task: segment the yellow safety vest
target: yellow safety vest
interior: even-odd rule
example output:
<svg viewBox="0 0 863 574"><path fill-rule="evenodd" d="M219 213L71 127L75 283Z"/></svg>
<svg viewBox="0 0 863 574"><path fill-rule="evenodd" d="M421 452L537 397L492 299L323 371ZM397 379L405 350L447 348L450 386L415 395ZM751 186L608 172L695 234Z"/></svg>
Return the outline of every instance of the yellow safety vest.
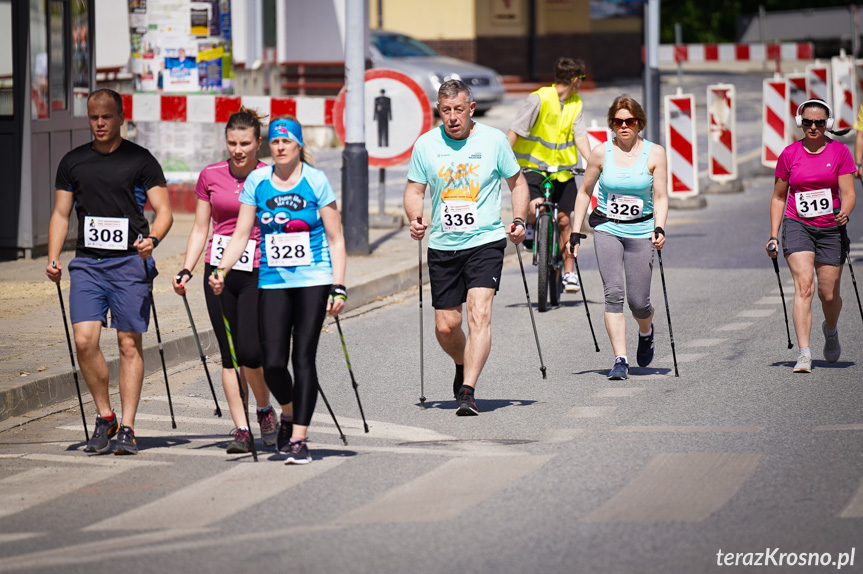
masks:
<svg viewBox="0 0 863 574"><path fill-rule="evenodd" d="M584 106L578 93L571 94L565 101L562 109L556 88L552 86L545 86L532 93L539 95L540 101L540 108L538 116L528 136L524 137L519 136L513 149L520 166L536 168L545 171L550 171L550 167L560 171L553 174L552 179L565 182L573 177L568 170L577 166L578 160L578 151L574 139L573 122Z"/></svg>

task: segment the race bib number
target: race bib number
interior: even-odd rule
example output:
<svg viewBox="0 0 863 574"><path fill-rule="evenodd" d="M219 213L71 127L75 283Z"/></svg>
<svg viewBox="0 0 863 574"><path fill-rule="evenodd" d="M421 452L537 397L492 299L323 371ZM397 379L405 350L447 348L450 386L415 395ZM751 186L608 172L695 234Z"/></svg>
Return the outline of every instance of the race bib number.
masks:
<svg viewBox="0 0 863 574"><path fill-rule="evenodd" d="M125 250L129 249L128 242L129 219L125 218L97 217L85 216L84 221L85 230L84 235L84 239L85 247L114 250Z"/></svg>
<svg viewBox="0 0 863 574"><path fill-rule="evenodd" d="M211 248L210 259L210 264L214 267L219 267L225 250L231 238L230 236L214 234ZM255 239L250 239L241 257L232 267L233 270L245 271L249 272L253 271L254 258L256 243Z"/></svg>
<svg viewBox="0 0 863 574"><path fill-rule="evenodd" d="M608 204L608 218L626 221L634 220L643 216L643 210L644 200L636 196L615 194L610 197Z"/></svg>
<svg viewBox="0 0 863 574"><path fill-rule="evenodd" d="M798 215L804 218L812 218L820 216L828 215L832 213L832 197L830 189L819 189L821 190L806 191L795 194L797 210Z"/></svg>
<svg viewBox="0 0 863 574"><path fill-rule="evenodd" d="M459 232L476 231L478 228L476 203L464 203L466 204L454 205L444 204L441 214L441 224L444 232Z"/></svg>
<svg viewBox="0 0 863 574"><path fill-rule="evenodd" d="M309 232L296 232L294 233L270 234L266 236L266 242L267 264L272 267L291 267L311 265L311 259L310 236Z"/></svg>

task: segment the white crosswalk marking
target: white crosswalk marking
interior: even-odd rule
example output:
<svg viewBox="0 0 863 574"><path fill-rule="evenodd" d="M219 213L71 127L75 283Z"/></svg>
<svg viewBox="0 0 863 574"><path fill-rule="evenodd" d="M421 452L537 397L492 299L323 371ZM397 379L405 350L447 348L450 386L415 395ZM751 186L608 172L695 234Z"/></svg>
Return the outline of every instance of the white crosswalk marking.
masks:
<svg viewBox="0 0 863 574"><path fill-rule="evenodd" d="M89 526L83 530L100 531L127 528L132 524L136 530L157 530L174 528L181 524L184 528L203 528L277 495L305 481L335 468L346 459L329 457L307 465L288 468L281 464L239 464L210 478L199 481L152 502ZM244 488L243 496L236 496L236 489L252 484L254 488Z"/></svg>
<svg viewBox="0 0 863 574"><path fill-rule="evenodd" d="M643 387L618 388L613 387L601 389L593 395L593 397L600 398L608 398L631 397L638 393L644 391Z"/></svg>
<svg viewBox="0 0 863 574"><path fill-rule="evenodd" d="M837 516L841 518L863 518L863 479L861 482L853 496L846 506Z"/></svg>
<svg viewBox="0 0 863 574"><path fill-rule="evenodd" d="M551 459L551 455L525 455L509 457L459 459L451 460L414 480L393 489L376 499L337 518L334 523L341 525L381 523L437 522L447 520L495 495L514 481L537 469ZM479 489L470 485L483 485Z"/></svg>
<svg viewBox="0 0 863 574"><path fill-rule="evenodd" d="M705 519L725 504L741 487L757 466L762 456L760 453L666 453L655 456L640 473L605 503L582 519L589 522L635 523L671 522L697 522Z"/></svg>
<svg viewBox="0 0 863 574"><path fill-rule="evenodd" d="M577 418L598 418L612 414L617 408L616 406L576 406L571 409L566 416Z"/></svg>
<svg viewBox="0 0 863 574"><path fill-rule="evenodd" d="M701 347L716 346L728 340L720 337L719 339L698 339L687 341L681 346L688 347Z"/></svg>
<svg viewBox="0 0 863 574"><path fill-rule="evenodd" d="M718 327L714 330L721 331L735 331L744 330L755 324L752 322L739 322L737 323L733 323L727 324L723 326Z"/></svg>
<svg viewBox="0 0 863 574"><path fill-rule="evenodd" d="M758 309L756 310L745 310L738 313L736 317L751 318L762 318L771 316L775 311L775 309Z"/></svg>
<svg viewBox="0 0 863 574"><path fill-rule="evenodd" d="M110 478L126 471L131 467L114 465L94 468L66 467L53 467L29 469L0 480L0 517L8 516L35 506L67 495L81 488ZM38 489L32 488L32 484L40 484Z"/></svg>

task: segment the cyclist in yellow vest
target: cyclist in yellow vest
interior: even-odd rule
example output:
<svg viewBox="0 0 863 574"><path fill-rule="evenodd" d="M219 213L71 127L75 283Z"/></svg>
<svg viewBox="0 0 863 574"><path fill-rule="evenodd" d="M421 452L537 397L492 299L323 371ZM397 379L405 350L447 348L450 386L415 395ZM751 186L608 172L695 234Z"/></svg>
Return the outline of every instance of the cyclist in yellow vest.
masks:
<svg viewBox="0 0 863 574"><path fill-rule="evenodd" d="M558 222L561 245L568 243L571 228L570 216L574 207L578 186L569 170L578 164L579 157L589 158L590 150L583 113L583 103L577 91L586 75L583 61L560 57L554 65L554 84L539 89L528 95L506 135L522 168L532 168L555 173L552 177L552 200L559 205ZM524 171L530 192L526 246L531 247L536 205L545 200L541 187L544 176L532 171ZM573 258L564 254L564 287L566 292L578 292L580 288L574 269Z"/></svg>

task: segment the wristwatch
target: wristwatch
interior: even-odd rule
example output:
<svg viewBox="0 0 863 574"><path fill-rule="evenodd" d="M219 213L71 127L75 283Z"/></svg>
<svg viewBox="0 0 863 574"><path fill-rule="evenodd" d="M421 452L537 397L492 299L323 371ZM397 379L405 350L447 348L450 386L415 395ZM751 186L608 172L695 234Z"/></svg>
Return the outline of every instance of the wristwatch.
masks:
<svg viewBox="0 0 863 574"><path fill-rule="evenodd" d="M148 236L148 238L152 240L154 249L155 248L159 246L160 240L154 236Z"/></svg>

